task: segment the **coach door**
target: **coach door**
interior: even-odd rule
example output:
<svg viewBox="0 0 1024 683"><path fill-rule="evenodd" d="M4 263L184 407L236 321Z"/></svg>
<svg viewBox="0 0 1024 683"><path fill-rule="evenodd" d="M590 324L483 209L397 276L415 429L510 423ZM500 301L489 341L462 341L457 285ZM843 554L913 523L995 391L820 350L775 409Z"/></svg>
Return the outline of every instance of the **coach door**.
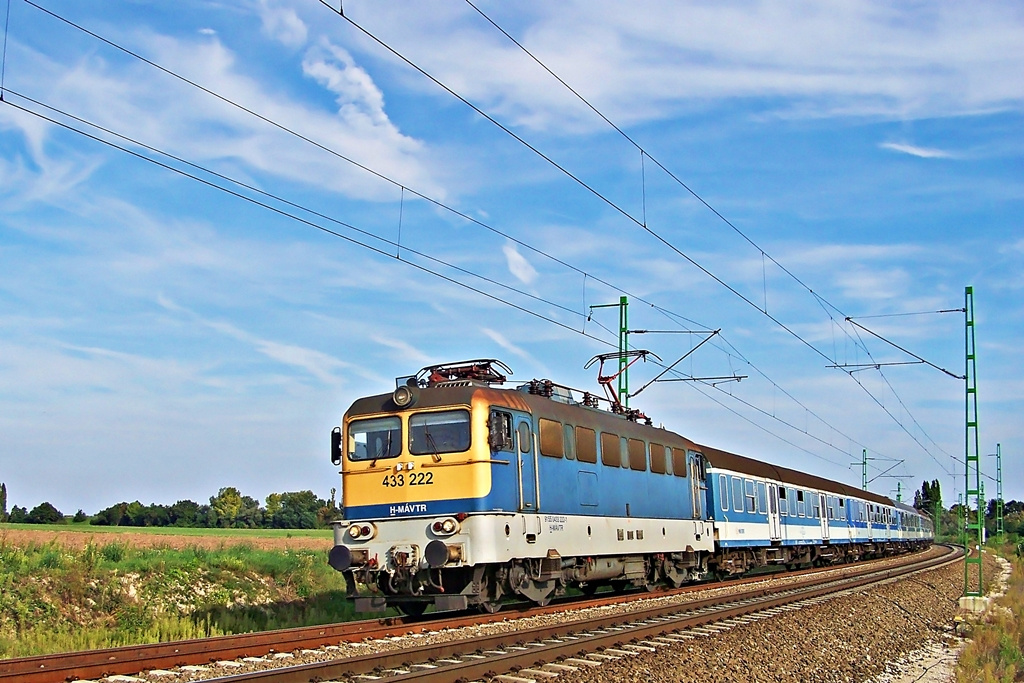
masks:
<svg viewBox="0 0 1024 683"><path fill-rule="evenodd" d="M536 450L534 446L532 426L529 419L517 418L518 465L519 491L519 510L536 512L538 508L537 483L537 465Z"/></svg>
<svg viewBox="0 0 1024 683"><path fill-rule="evenodd" d="M819 493L820 522L822 539L826 541L830 539L830 528L829 524L827 502L825 494Z"/></svg>
<svg viewBox="0 0 1024 683"><path fill-rule="evenodd" d="M779 509L779 497L777 484L768 483L768 515L769 535L770 541L777 541L781 539L781 527Z"/></svg>

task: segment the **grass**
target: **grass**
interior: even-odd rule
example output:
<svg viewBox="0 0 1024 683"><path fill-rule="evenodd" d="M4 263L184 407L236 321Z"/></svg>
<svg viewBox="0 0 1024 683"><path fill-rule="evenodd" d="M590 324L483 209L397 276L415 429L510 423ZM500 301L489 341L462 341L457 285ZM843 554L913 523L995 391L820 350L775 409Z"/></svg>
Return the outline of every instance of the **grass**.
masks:
<svg viewBox="0 0 1024 683"><path fill-rule="evenodd" d="M1024 679L1024 558L1017 556L1009 546L999 553L1013 561L1013 569L1007 593L996 601L997 608L992 609L986 620L975 626L969 642L960 657L956 674L957 683L1010 683Z"/></svg>
<svg viewBox="0 0 1024 683"><path fill-rule="evenodd" d="M211 528L106 526L83 523L43 525L39 524L1 523L0 530L11 529L34 531L42 531L107 534L139 533L174 536L191 536L245 538L288 538L297 537L330 538L332 534L332 529L233 529Z"/></svg>
<svg viewBox="0 0 1024 683"><path fill-rule="evenodd" d="M0 536L0 657L10 657L158 642L335 622L353 618L351 605L345 598L343 578L326 564L326 552L313 550L264 550L245 544L212 549L195 546L180 549L135 547L113 538L107 543L88 542L82 548L71 548L55 541L14 546Z"/></svg>

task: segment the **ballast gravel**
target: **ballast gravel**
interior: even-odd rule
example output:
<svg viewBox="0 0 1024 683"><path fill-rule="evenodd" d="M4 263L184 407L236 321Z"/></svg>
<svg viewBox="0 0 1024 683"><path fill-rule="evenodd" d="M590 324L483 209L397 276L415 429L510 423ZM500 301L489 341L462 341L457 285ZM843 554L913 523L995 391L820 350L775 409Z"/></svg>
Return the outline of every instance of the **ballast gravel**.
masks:
<svg viewBox="0 0 1024 683"><path fill-rule="evenodd" d="M954 563L898 582L839 597L800 610L778 614L772 618L741 625L711 637L694 639L678 647L664 647L653 653L606 662L599 670L581 670L559 677L562 683L606 683L610 681L639 681L685 683L804 681L810 683L864 683L872 679L878 683L908 680L948 680L962 642L953 631L964 580L962 563ZM994 576L1002 570L993 558L986 556L985 575ZM926 677L938 667L947 678ZM903 674L917 667L917 676L904 678ZM945 659L945 663L935 667L932 663Z"/></svg>

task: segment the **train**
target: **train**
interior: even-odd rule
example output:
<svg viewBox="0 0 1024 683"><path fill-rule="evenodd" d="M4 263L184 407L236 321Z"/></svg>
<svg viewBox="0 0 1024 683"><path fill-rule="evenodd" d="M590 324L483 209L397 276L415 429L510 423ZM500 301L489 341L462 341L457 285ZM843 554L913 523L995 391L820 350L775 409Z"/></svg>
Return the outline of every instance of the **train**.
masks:
<svg viewBox="0 0 1024 683"><path fill-rule="evenodd" d="M619 592L633 587L650 589L741 575L762 567L796 568L849 562L927 548L934 537L931 517L909 506L866 490L694 442L670 430L655 426L641 411L623 406L609 386L613 376L598 376L609 398L539 379L506 388L511 370L495 358L431 365L410 376L398 378L393 392L356 399L331 435L331 461L340 466L343 518L332 522L334 541L327 562L343 575L357 612L377 612L392 607L415 617L432 605L436 611L475 609L495 613L510 598L543 605L572 587L588 595L608 586Z"/></svg>

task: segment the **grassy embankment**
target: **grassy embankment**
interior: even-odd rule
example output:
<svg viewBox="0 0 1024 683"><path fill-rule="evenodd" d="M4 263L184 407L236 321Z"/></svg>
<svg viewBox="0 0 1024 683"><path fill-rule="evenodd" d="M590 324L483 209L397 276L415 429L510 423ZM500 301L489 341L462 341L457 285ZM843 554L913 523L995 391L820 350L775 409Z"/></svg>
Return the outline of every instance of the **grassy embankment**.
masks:
<svg viewBox="0 0 1024 683"><path fill-rule="evenodd" d="M1013 547L1008 545L1000 550L1000 554L1014 564L1007 593L995 602L997 606L984 621L975 626L971 634L971 638L960 657L956 674L957 683L1008 683L1024 680L1024 559L1015 554Z"/></svg>
<svg viewBox="0 0 1024 683"><path fill-rule="evenodd" d="M178 535L224 537L218 548L205 547L177 537L174 548L170 544L140 547L119 539L115 531L107 529L110 541L78 537L77 542L45 541L10 542L8 529L17 525L1 525L0 530L0 658L184 639L333 622L352 618L351 608L344 598L344 580L326 564L326 550L298 548L260 549L260 540L307 534L297 531L228 530L173 530ZM73 531L72 527L26 525L33 531ZM148 529L119 529L123 532L150 533ZM324 536L322 529L309 535Z"/></svg>

